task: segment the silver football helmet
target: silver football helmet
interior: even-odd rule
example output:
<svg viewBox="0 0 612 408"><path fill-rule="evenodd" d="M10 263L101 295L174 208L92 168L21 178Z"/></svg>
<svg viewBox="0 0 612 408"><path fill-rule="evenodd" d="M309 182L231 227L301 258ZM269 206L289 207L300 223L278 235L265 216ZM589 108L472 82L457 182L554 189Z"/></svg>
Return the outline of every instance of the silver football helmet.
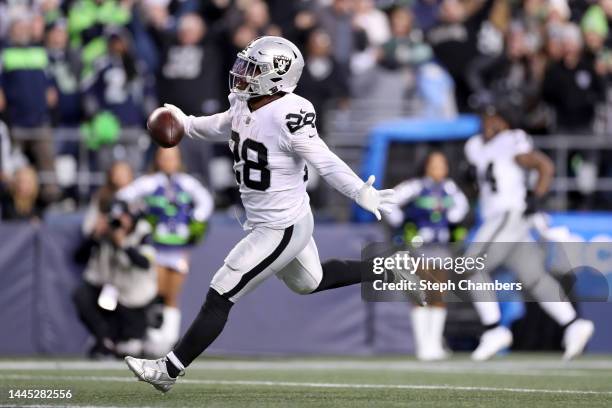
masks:
<svg viewBox="0 0 612 408"><path fill-rule="evenodd" d="M281 37L271 36L264 36L253 41L243 50L237 54L237 58L230 72L230 91L243 100L262 95L271 95L281 91L293 93L301 76L304 65L304 60L300 51L292 42Z"/></svg>

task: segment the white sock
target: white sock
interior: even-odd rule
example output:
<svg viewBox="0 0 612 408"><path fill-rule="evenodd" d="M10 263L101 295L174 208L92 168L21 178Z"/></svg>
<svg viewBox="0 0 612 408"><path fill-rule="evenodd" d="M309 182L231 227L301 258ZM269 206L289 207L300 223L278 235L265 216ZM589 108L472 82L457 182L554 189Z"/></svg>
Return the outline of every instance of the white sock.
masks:
<svg viewBox="0 0 612 408"><path fill-rule="evenodd" d="M415 344L415 354L418 356L423 353L423 351L429 341L428 337L429 319L427 307L414 307L411 312L413 335L414 340Z"/></svg>
<svg viewBox="0 0 612 408"><path fill-rule="evenodd" d="M544 311L559 324L562 326L566 325L576 318L576 312L571 303L567 302L540 302L539 304Z"/></svg>
<svg viewBox="0 0 612 408"><path fill-rule="evenodd" d="M499 323L501 316L499 306L497 302L473 302L474 306L478 314L483 325L487 326Z"/></svg>
<svg viewBox="0 0 612 408"><path fill-rule="evenodd" d="M129 340L116 343L116 350L119 354L128 355L140 355L142 351L143 347L143 341L139 339L129 339Z"/></svg>
<svg viewBox="0 0 612 408"><path fill-rule="evenodd" d="M170 351L166 356L171 363L178 369L181 371L185 370L185 368L184 366L176 356L173 351Z"/></svg>
<svg viewBox="0 0 612 408"><path fill-rule="evenodd" d="M431 307L427 307L428 311L429 323L429 339L437 350L443 349L443 335L447 313L446 308L433 306Z"/></svg>
<svg viewBox="0 0 612 408"><path fill-rule="evenodd" d="M166 342L173 345L179 339L180 329L181 313L179 309L174 307L164 306L163 311L163 321L162 325L160 329L163 334L163 337Z"/></svg>

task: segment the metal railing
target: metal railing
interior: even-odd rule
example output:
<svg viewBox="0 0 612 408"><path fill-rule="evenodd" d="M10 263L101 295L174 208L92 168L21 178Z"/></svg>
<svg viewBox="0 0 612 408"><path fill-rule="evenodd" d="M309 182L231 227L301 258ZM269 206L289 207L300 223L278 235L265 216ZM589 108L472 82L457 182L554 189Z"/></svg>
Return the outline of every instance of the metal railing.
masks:
<svg viewBox="0 0 612 408"><path fill-rule="evenodd" d="M76 147L76 157L77 165L74 183L78 192L79 201L87 201L93 187L100 186L105 182L105 169L94 167L91 159L97 155L96 151L88 148L78 128L59 127L53 129L53 142L56 147L68 143ZM97 152L104 152L109 161L120 159L130 162L136 173L142 170L142 166L144 162L144 155L150 144L150 140L145 130L136 128L124 128L121 132L118 142L112 145L101 147ZM56 183L59 175L55 172L39 171L39 179L42 184ZM36 141L38 138L29 138L30 141ZM131 150L136 154L129 154Z"/></svg>
<svg viewBox="0 0 612 408"><path fill-rule="evenodd" d="M417 117L421 113L418 101L405 101L400 105L383 100L352 100L347 110L329 109L326 116L325 129L325 139L334 151L354 169L360 169L367 150L368 136L373 127L383 121L405 117ZM612 114L612 101L598 108L594 133L581 135L557 134L533 137L535 145L549 154L557 167L552 187L552 194L555 200L554 207L560 209L568 209L569 195L573 192L582 191L582 187L575 177L570 174L570 161L572 152L591 152L586 155L598 165L604 151L612 151L612 128L610 121ZM612 192L612 177L597 176L595 192ZM329 201L335 201L333 192L329 192L333 198Z"/></svg>
<svg viewBox="0 0 612 408"><path fill-rule="evenodd" d="M417 100L407 100L400 103L383 100L356 99L351 101L348 109L330 108L326 111L323 136L334 151L354 169L360 169L366 150L369 133L373 126L385 121L403 117L417 117L421 109ZM608 115L602 115L599 119L598 133L581 135L559 134L533 137L536 146L549 154L556 165L556 173L553 183L552 190L558 209L566 209L569 201L568 197L571 192L580 191L581 187L576 178L570 175L570 154L575 151L592 152L592 157L599 159L602 151L612 151L612 138L608 132ZM77 148L77 168L74 183L76 185L81 205L88 200L93 187L103 185L105 178L104 168L93 168L91 158L96 154L86 146L78 128L62 128L52 129L56 146L62 143L74 143ZM128 128L122 130L119 140L116 144L102 149L111 150L110 155L115 159L122 159L130 161L137 173L143 169L145 153L151 144L145 129ZM328 207L331 213L345 214L348 205L341 200L336 200L333 192L326 191ZM598 176L595 191L612 192L612 177ZM49 172L39 172L41 183L56 182L56 174ZM611 111L609 107L605 107L606 111Z"/></svg>

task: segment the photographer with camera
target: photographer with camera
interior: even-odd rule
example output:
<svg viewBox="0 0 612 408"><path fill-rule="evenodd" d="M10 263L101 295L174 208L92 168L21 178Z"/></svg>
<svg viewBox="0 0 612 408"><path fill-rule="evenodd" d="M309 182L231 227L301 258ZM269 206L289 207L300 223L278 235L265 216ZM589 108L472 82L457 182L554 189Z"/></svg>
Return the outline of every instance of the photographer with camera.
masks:
<svg viewBox="0 0 612 408"><path fill-rule="evenodd" d="M148 244L151 231L150 223L128 212L126 207L118 204L110 204L103 194L99 194L97 202L88 212L84 224L86 239L77 252L76 260L87 264L83 277L84 281L74 292L73 299L81 320L95 338L95 343L89 351L89 356L95 359L110 358L127 354L140 354L147 325L147 314L148 307L157 294L157 286L156 273L153 262L155 253L153 247ZM115 164L109 173L109 180L121 179L124 164ZM125 177L129 183L132 177Z"/></svg>

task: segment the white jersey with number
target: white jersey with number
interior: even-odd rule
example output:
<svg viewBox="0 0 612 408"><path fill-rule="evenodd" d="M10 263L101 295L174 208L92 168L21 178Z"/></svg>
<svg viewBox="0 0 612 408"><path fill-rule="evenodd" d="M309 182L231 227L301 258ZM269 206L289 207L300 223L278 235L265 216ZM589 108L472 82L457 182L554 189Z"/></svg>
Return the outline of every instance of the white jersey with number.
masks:
<svg viewBox="0 0 612 408"><path fill-rule="evenodd" d="M479 200L481 215L485 219L496 216L507 211L524 211L526 205L527 183L527 173L516 161L516 155L528 153L533 150L533 144L531 139L523 130L505 130L486 142L481 135L475 135L468 140L465 147L465 153L469 162L476 167L479 190Z"/></svg>
<svg viewBox="0 0 612 408"><path fill-rule="evenodd" d="M230 93L230 109L222 113L205 117L188 117L186 132L188 136L219 141L228 140L234 160L234 171L247 217L247 227L263 226L280 229L288 227L310 212L309 199L306 189L306 161L334 187L353 200L363 183L348 166L335 155L319 137L315 125L316 116L312 103L296 94L289 93L252 112L245 101L240 100Z"/></svg>

